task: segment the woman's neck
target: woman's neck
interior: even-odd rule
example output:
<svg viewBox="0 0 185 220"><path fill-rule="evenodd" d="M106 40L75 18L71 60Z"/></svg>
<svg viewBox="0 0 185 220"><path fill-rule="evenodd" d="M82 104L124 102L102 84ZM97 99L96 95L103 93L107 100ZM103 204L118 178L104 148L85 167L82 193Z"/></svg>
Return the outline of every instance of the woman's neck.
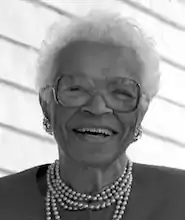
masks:
<svg viewBox="0 0 185 220"><path fill-rule="evenodd" d="M106 169L88 167L83 165L83 166L65 157L60 158L60 175L62 179L62 180L76 191L82 193L90 194L94 194L99 192L104 188L107 186L111 185L119 176L121 176L126 166L128 160L127 156L124 154L118 158L115 162Z"/></svg>

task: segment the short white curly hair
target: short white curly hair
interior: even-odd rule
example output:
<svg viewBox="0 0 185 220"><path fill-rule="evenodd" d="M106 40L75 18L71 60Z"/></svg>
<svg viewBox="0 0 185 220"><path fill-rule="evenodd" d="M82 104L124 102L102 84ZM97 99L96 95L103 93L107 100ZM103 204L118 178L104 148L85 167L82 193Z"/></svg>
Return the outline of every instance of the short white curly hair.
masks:
<svg viewBox="0 0 185 220"><path fill-rule="evenodd" d="M56 61L59 55L65 47L71 43L79 40L83 40L93 42L101 42L105 43L107 42L110 44L122 47L128 47L134 50L139 59L143 66L142 70L143 69L141 81L142 81L141 85L144 92L150 101L158 92L160 79L159 64L160 58L154 47L153 41L147 37L145 35L142 30L139 26L136 21L132 20L133 19L123 17L120 13L113 12L107 11L98 10L92 11L83 17L71 19L67 25L63 25L63 22L58 22L51 26L49 30L48 34L42 45L39 56L37 70L36 87L39 93L43 88L54 83L53 81L55 78L57 70L57 65ZM43 98L48 99L45 95Z"/></svg>

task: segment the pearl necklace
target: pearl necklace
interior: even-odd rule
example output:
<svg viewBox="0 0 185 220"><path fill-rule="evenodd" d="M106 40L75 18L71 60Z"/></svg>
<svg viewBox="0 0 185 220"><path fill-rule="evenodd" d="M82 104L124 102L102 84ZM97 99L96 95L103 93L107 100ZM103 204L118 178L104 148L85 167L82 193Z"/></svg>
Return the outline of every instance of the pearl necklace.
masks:
<svg viewBox="0 0 185 220"><path fill-rule="evenodd" d="M62 220L59 213L58 209L57 204L61 206L63 209L72 210L83 210L87 209L94 210L99 210L110 206L116 202L116 207L112 220L121 220L125 212L129 196L131 190L132 180L133 179L132 174L132 165L133 165L131 161L128 162L128 164L123 173L111 186L107 187L101 192L94 195L90 195L74 191L73 189L66 185L60 177L59 164L59 160L57 160L52 164L48 167L47 174L47 183L48 187L45 206L46 206L46 220L52 220L52 211L56 220Z"/></svg>

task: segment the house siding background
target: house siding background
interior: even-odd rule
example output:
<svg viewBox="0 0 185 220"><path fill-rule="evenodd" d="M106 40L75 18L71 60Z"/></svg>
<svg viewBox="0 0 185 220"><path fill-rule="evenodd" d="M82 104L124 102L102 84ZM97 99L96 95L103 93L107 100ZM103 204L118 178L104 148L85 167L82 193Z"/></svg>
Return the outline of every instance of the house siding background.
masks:
<svg viewBox="0 0 185 220"><path fill-rule="evenodd" d="M101 8L114 9L118 8L122 10L123 15L136 19L141 26L148 35L154 38L157 49L161 57L161 63L160 70L162 74L160 91L157 96L152 102L143 122L144 133L142 138L137 142L129 147L127 153L132 160L136 162L150 164L161 165L185 169L185 61L185 1L170 0L124 0L120 1L98 0L50 0L45 1L27 0L0 0L0 108L0 176L8 175L12 173L21 171L40 164L53 162L58 156L57 146L51 136L47 135L42 126L42 115L34 85L36 73L35 66L41 42L44 38L47 28L55 21L59 19L65 24L74 16L80 16L85 14L92 8L96 7Z"/></svg>

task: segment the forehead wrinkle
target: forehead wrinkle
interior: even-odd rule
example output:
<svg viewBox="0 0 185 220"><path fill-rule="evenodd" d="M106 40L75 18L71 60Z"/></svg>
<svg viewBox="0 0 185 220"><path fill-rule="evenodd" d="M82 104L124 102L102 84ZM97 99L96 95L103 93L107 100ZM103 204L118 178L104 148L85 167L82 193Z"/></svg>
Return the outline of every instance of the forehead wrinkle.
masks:
<svg viewBox="0 0 185 220"><path fill-rule="evenodd" d="M115 45L111 45L107 43L94 42L78 41L76 42L74 42L69 45L61 51L60 52L60 60L68 61L66 60L69 59L70 59L74 61L76 60L72 58L77 55L77 53L84 57L91 57L95 58L99 56L102 56L102 58L105 52L107 57L108 54L111 58L111 60L115 60L114 57L115 54L118 55L120 54L120 49L119 47ZM90 50L85 50L88 48L90 48Z"/></svg>

